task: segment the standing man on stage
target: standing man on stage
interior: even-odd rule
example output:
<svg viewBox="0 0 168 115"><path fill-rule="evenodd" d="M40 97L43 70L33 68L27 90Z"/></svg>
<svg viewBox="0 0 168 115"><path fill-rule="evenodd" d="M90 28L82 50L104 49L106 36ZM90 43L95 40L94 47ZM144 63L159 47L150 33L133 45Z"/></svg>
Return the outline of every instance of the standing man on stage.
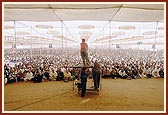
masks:
<svg viewBox="0 0 168 115"><path fill-rule="evenodd" d="M90 64L88 57L88 46L86 42L85 43L85 39L82 39L82 43L80 44L81 48L81 52L80 50L81 54L81 56L83 61L83 65L86 66L86 65L89 66Z"/></svg>
<svg viewBox="0 0 168 115"><path fill-rule="evenodd" d="M100 81L101 67L99 63L98 63L96 59L94 61L93 59L94 65L92 71L93 78L94 82L94 89L97 89L98 90L100 82Z"/></svg>

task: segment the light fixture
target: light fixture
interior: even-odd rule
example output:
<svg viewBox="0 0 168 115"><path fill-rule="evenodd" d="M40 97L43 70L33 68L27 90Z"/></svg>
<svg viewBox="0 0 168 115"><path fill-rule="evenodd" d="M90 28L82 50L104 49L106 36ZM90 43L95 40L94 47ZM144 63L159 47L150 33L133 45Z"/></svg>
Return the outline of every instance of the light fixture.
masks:
<svg viewBox="0 0 168 115"><path fill-rule="evenodd" d="M164 27L158 27L158 30L164 30Z"/></svg>
<svg viewBox="0 0 168 115"><path fill-rule="evenodd" d="M94 29L95 28L94 25L81 25L77 27L80 29Z"/></svg>
<svg viewBox="0 0 168 115"><path fill-rule="evenodd" d="M4 29L14 29L14 26L6 26L8 25L4 26Z"/></svg>
<svg viewBox="0 0 168 115"><path fill-rule="evenodd" d="M36 25L36 28L45 29L53 29L53 26L49 25Z"/></svg>
<svg viewBox="0 0 168 115"><path fill-rule="evenodd" d="M28 36L25 38L30 39L38 39L40 37L38 36Z"/></svg>
<svg viewBox="0 0 168 115"><path fill-rule="evenodd" d="M24 31L18 31L17 30L16 35L29 35L29 33Z"/></svg>
<svg viewBox="0 0 168 115"><path fill-rule="evenodd" d="M164 37L164 35L159 35L156 37Z"/></svg>
<svg viewBox="0 0 168 115"><path fill-rule="evenodd" d="M88 36L92 35L92 32L88 31L82 31L78 33L81 35Z"/></svg>
<svg viewBox="0 0 168 115"><path fill-rule="evenodd" d="M133 39L144 39L144 36L132 36Z"/></svg>
<svg viewBox="0 0 168 115"><path fill-rule="evenodd" d="M119 31L115 32L114 32L111 34L117 36L120 35L125 35L125 32Z"/></svg>
<svg viewBox="0 0 168 115"><path fill-rule="evenodd" d="M148 32L144 32L143 35L154 35L158 33L155 31L146 31Z"/></svg>
<svg viewBox="0 0 168 115"><path fill-rule="evenodd" d="M128 40L132 40L134 38L130 37L127 37L123 39L119 39L122 41Z"/></svg>
<svg viewBox="0 0 168 115"><path fill-rule="evenodd" d="M13 38L13 36L4 36L4 38Z"/></svg>
<svg viewBox="0 0 168 115"><path fill-rule="evenodd" d="M114 35L111 35L113 36L107 36L104 38L109 39L116 38L118 36Z"/></svg>
<svg viewBox="0 0 168 115"><path fill-rule="evenodd" d="M60 35L60 32L58 31L53 31L55 30L51 31L49 31L46 33L54 36L56 36Z"/></svg>
<svg viewBox="0 0 168 115"><path fill-rule="evenodd" d="M119 29L126 30L131 30L135 29L135 26L120 26Z"/></svg>
<svg viewBox="0 0 168 115"><path fill-rule="evenodd" d="M17 40L23 40L25 38L23 37L16 37Z"/></svg>

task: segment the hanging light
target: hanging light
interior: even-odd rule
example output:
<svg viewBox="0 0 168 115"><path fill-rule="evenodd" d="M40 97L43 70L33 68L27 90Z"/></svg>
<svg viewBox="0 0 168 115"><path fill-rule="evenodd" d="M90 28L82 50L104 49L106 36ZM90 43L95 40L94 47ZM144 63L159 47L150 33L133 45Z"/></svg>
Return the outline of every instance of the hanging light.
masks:
<svg viewBox="0 0 168 115"><path fill-rule="evenodd" d="M13 38L13 36L4 36L4 38Z"/></svg>
<svg viewBox="0 0 168 115"><path fill-rule="evenodd" d="M132 36L133 39L144 39L144 36Z"/></svg>
<svg viewBox="0 0 168 115"><path fill-rule="evenodd" d="M157 35L157 37L164 37L164 35Z"/></svg>
<svg viewBox="0 0 168 115"><path fill-rule="evenodd" d="M45 29L53 29L53 26L49 25L36 25L36 28Z"/></svg>
<svg viewBox="0 0 168 115"><path fill-rule="evenodd" d="M109 39L116 38L118 36L114 35L111 35L113 36L107 36L104 38Z"/></svg>
<svg viewBox="0 0 168 115"><path fill-rule="evenodd" d="M25 38L30 39L38 39L40 37L38 36L28 36Z"/></svg>
<svg viewBox="0 0 168 115"><path fill-rule="evenodd" d="M77 27L80 29L94 29L95 28L94 25L81 25Z"/></svg>
<svg viewBox="0 0 168 115"><path fill-rule="evenodd" d="M22 41L24 38L25 37L16 37L17 41Z"/></svg>
<svg viewBox="0 0 168 115"><path fill-rule="evenodd" d="M18 31L17 30L16 35L29 35L29 33L24 31Z"/></svg>
<svg viewBox="0 0 168 115"><path fill-rule="evenodd" d="M125 32L119 31L115 32L114 32L111 34L117 36L120 35L125 35Z"/></svg>
<svg viewBox="0 0 168 115"><path fill-rule="evenodd" d="M54 36L56 36L60 35L60 32L58 31L53 31L55 30L51 31L49 31L46 33Z"/></svg>
<svg viewBox="0 0 168 115"><path fill-rule="evenodd" d="M4 29L14 29L14 26L6 26L8 25L4 26Z"/></svg>
<svg viewBox="0 0 168 115"><path fill-rule="evenodd" d="M88 31L82 31L78 33L81 35L88 36L92 35L92 32Z"/></svg>
<svg viewBox="0 0 168 115"><path fill-rule="evenodd" d="M158 30L164 30L164 27L158 27Z"/></svg>
<svg viewBox="0 0 168 115"><path fill-rule="evenodd" d="M123 39L120 39L120 41L125 41L134 39L131 37L127 37Z"/></svg>
<svg viewBox="0 0 168 115"><path fill-rule="evenodd" d="M135 29L135 26L120 26L119 29L126 30L131 30Z"/></svg>
<svg viewBox="0 0 168 115"><path fill-rule="evenodd" d="M146 31L148 32L144 32L143 35L154 35L158 33L155 31Z"/></svg>

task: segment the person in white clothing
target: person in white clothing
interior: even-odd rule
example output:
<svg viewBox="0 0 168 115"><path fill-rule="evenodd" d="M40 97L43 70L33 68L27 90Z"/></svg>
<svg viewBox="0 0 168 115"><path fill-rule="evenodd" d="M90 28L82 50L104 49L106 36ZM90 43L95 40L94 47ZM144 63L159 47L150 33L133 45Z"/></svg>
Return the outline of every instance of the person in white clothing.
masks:
<svg viewBox="0 0 168 115"><path fill-rule="evenodd" d="M26 74L25 79L24 77L24 81L31 81L32 79L33 77L34 79L33 73L29 70Z"/></svg>
<svg viewBox="0 0 168 115"><path fill-rule="evenodd" d="M155 67L155 68L152 72L152 76L155 77L160 77L159 72L159 66Z"/></svg>
<svg viewBox="0 0 168 115"><path fill-rule="evenodd" d="M53 68L52 69L49 75L50 75L50 79L51 81L55 81L57 76L57 72L55 72Z"/></svg>

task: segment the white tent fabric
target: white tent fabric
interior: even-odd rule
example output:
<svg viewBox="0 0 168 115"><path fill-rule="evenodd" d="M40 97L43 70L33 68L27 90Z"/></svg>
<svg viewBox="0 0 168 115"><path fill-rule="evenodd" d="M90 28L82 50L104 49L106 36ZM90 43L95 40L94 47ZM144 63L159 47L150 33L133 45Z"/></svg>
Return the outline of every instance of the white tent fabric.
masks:
<svg viewBox="0 0 168 115"><path fill-rule="evenodd" d="M154 22L159 21L163 19L164 19L164 12L161 10L152 10L138 9L126 8L122 8L119 12L114 18L113 20L115 21L130 22L152 22L152 21Z"/></svg>
<svg viewBox="0 0 168 115"><path fill-rule="evenodd" d="M105 21L110 21L108 20L115 21L136 21L138 22L159 21L164 19L164 5L162 4L113 4L115 3L107 4L76 4L70 3L72 4L13 4L6 4L4 5L5 17L5 21L15 20L18 21L56 21L61 20L65 21L76 20Z"/></svg>
<svg viewBox="0 0 168 115"><path fill-rule="evenodd" d="M85 9L78 10L64 9L54 10L59 17L61 17L62 20L68 21L71 20L69 21L76 20L83 20L87 21L91 20L98 21L106 21L111 20L111 17L113 17L117 11L118 9L119 8L114 8L110 10L108 9L97 9L99 10L95 9L91 10L87 9L89 10Z"/></svg>
<svg viewBox="0 0 168 115"><path fill-rule="evenodd" d="M30 9L5 9L5 11L4 15L5 21L15 21L13 20L18 21L58 21L60 20L54 13L51 9L32 9L34 10Z"/></svg>
<svg viewBox="0 0 168 115"><path fill-rule="evenodd" d="M123 3L117 4L112 2L108 3L104 3L48 3L50 4L43 3L37 4L31 3L27 4L23 3L17 3L13 4L9 3L4 4L4 16L5 26L12 26L13 29L5 29L4 32L6 42L5 43L11 46L13 39L23 37L17 41L17 45L23 44L24 41L26 45L33 43L32 45L37 46L41 44L48 46L49 43L53 43L56 46L60 45L64 45L68 43L73 45L81 43L81 37L80 33L84 31L87 33L92 33L87 41L93 45L101 46L105 43L107 47L114 44L120 44L128 45L134 47L133 45L137 45L138 42L141 42L149 47L154 44L160 45L163 49L165 26L164 28L165 4L163 3L145 3L141 4L129 3ZM83 30L78 27L82 25L93 25L95 28L88 30ZM40 25L44 25L53 26L53 29L42 29L36 28L36 25ZM122 26L133 26L134 29L130 30L121 30L120 27ZM17 31L24 31L29 33L29 35L21 36L17 35ZM61 34L60 36L48 35L49 31L54 31ZM114 33L118 33L123 31L124 35L116 35L116 37L109 39ZM152 31L157 33L154 35L144 35L143 33ZM29 36L36 36L39 40L28 40L32 37ZM135 36L141 36L138 39L135 39ZM14 34L16 30L16 35ZM144 37L141 39L142 35ZM14 21L16 22L14 25ZM14 29L15 25L15 31Z"/></svg>

